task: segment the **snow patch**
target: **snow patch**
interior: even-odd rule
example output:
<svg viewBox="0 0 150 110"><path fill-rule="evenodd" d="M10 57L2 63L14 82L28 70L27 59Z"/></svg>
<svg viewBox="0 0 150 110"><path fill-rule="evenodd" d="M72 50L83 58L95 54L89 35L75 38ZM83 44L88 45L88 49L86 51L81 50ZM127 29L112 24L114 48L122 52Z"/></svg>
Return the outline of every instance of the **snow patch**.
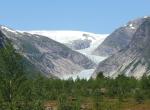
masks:
<svg viewBox="0 0 150 110"><path fill-rule="evenodd" d="M148 16L144 16L144 18L148 18Z"/></svg>
<svg viewBox="0 0 150 110"><path fill-rule="evenodd" d="M132 29L137 29L132 25L134 24L129 24L129 27Z"/></svg>

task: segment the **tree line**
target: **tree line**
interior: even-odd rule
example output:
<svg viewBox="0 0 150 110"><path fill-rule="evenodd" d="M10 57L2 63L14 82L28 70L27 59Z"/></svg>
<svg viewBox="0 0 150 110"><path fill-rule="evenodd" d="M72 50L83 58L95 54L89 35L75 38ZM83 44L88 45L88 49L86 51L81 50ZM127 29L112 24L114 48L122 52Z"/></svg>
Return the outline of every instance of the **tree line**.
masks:
<svg viewBox="0 0 150 110"><path fill-rule="evenodd" d="M96 79L88 79L90 80L76 78L76 80L71 79L65 80L55 79L51 78L47 78L39 74L34 77L30 77L25 74L28 74L25 69L24 71L24 66L22 58L19 54L17 54L11 45L6 45L5 48L0 49L0 110L44 110L44 103L48 101L55 100L58 104L58 110L80 110L82 104L85 100L90 99L89 102L93 104L95 110L107 110L106 107L110 110L119 110L119 105L127 99L132 99L138 103L142 103L146 100L150 100L150 76L144 76L138 80L133 77L127 77L123 75L120 75L114 79L108 77L104 77L103 73L101 72L98 74ZM107 101L111 99L117 100L117 109L112 107L111 105L108 105ZM74 99L74 101L70 101L70 99Z"/></svg>

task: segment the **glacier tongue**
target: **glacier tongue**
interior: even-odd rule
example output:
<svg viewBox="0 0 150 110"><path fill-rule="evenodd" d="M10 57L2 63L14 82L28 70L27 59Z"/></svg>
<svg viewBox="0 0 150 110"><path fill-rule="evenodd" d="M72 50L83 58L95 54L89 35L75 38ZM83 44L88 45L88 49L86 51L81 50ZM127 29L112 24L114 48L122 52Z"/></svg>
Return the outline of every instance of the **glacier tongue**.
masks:
<svg viewBox="0 0 150 110"><path fill-rule="evenodd" d="M83 54L91 60L98 65L101 61L105 60L107 57L99 56L90 54L86 54L82 53Z"/></svg>
<svg viewBox="0 0 150 110"><path fill-rule="evenodd" d="M94 44L92 45L88 48L80 50L75 50L83 54L90 59L95 63L98 65L101 61L105 60L107 57L100 56L94 55L93 56L92 52L101 42L102 44L102 40L100 43ZM80 72L71 76L66 77L63 79L67 79L71 77L72 78L74 79L72 80L78 79L76 78L89 80L91 77L95 69L95 68L91 69L87 69L83 70Z"/></svg>
<svg viewBox="0 0 150 110"><path fill-rule="evenodd" d="M78 52L83 54L95 63L98 64L102 61L106 59L108 57L106 57L95 55L94 56L91 52L94 50L89 48L88 49L78 50L77 49ZM86 51L89 49L91 51Z"/></svg>
<svg viewBox="0 0 150 110"><path fill-rule="evenodd" d="M70 78L72 78L74 80L78 79L76 78L89 80L91 78L92 74L93 73L95 69L87 69L85 70L84 70L76 74L71 75L67 75L63 76L62 80L63 79L66 80Z"/></svg>

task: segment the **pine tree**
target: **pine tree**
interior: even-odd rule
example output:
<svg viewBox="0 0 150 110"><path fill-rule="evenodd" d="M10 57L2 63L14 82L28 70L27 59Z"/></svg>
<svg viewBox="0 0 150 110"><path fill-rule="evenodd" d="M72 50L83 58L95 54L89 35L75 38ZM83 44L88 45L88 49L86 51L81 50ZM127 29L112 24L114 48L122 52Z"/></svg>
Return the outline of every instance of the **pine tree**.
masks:
<svg viewBox="0 0 150 110"><path fill-rule="evenodd" d="M0 67L0 79L1 87L0 85L1 96L3 100L3 102L4 108L8 108L8 110L15 110L23 104L22 100L22 96L23 92L22 89L24 85L26 80L25 73L23 68L23 64L22 57L18 54L15 51L12 46L13 45L7 44L6 43L5 47L0 49Z"/></svg>

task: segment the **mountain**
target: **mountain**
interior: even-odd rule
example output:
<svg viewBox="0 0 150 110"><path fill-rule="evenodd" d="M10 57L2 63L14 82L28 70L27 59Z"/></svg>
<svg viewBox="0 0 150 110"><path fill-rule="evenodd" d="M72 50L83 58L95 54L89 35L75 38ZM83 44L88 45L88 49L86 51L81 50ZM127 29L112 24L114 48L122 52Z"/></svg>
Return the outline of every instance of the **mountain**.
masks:
<svg viewBox="0 0 150 110"><path fill-rule="evenodd" d="M24 31L32 34L36 34L46 36L49 38L50 38L58 42L62 43L68 47L74 50L75 51L79 52L83 54L97 64L101 61L105 59L107 57L103 56L93 55L92 52L94 50L101 44L108 35L109 34L96 34L88 32L76 31Z"/></svg>
<svg viewBox="0 0 150 110"><path fill-rule="evenodd" d="M11 40L12 43L17 52L23 56L33 65L44 75L48 77L54 76L60 78L62 78L64 74L65 75L75 74L85 69L90 69L94 67L95 65L95 63L94 63L85 56L77 52L72 50L64 45L49 38L44 36L26 33L27 32L19 32L15 30L8 28L5 26L0 26L0 30L7 38L7 39Z"/></svg>
<svg viewBox="0 0 150 110"><path fill-rule="evenodd" d="M117 29L105 39L103 43L98 46L93 52L93 54L103 56L110 56L114 54L120 50L124 48L128 45L132 38L134 34L139 27L145 20L147 17L146 15L144 18L140 18L130 21L125 25Z"/></svg>
<svg viewBox="0 0 150 110"><path fill-rule="evenodd" d="M100 72L104 72L105 77L106 76L115 77L119 74L124 74L127 76L133 76L137 78L139 78L143 76L144 75L149 75L150 73L150 42L149 44L150 38L150 17L146 17L143 22L136 31L132 38L130 43L123 49L118 52L107 59L101 62L98 66L93 75L93 77L96 77L97 73Z"/></svg>
<svg viewBox="0 0 150 110"><path fill-rule="evenodd" d="M1 51L0 58L0 70L1 72L4 71L8 72L7 67L8 69L10 64L11 66L13 61L14 64L14 62L16 63L15 66L21 66L22 69L22 64L24 68L23 69L23 70L26 74L27 76L32 77L40 73L41 72L37 70L37 68L24 57L17 57L20 56L18 53L16 53L15 49L13 47L11 42L10 41L0 29L0 53ZM15 68L18 70L21 68L19 67ZM21 62L17 59L20 58L21 58ZM18 65L18 61L20 62ZM12 62L10 61L13 60ZM53 75L52 77L54 77Z"/></svg>
<svg viewBox="0 0 150 110"><path fill-rule="evenodd" d="M32 34L36 34L46 36L49 38L61 43L65 45L73 50L78 52L84 55L94 62L96 65L100 62L107 58L108 57L103 56L93 55L92 52L94 50L101 44L108 35L109 34L96 34L88 32L76 31L47 31L43 31L39 30L41 31L24 31ZM96 67L96 66L94 67L89 69L85 69L80 72L76 73L78 74L64 75L64 79L67 79L71 77L74 79L79 78L89 79L94 71Z"/></svg>

